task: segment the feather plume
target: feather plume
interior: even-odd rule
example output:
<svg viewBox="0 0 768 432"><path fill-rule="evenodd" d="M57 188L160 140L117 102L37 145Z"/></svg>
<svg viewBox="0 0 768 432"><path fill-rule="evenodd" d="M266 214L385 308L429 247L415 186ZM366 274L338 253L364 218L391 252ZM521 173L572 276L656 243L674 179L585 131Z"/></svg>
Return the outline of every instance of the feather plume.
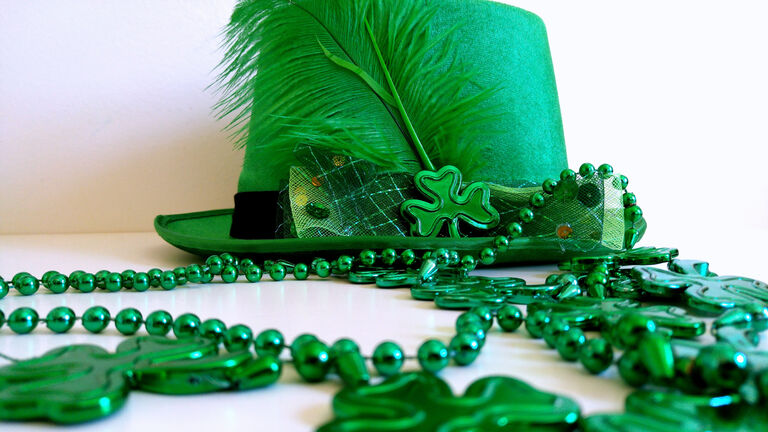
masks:
<svg viewBox="0 0 768 432"><path fill-rule="evenodd" d="M482 143L495 118L493 110L481 109L481 104L490 97L494 89L476 89L472 83L473 73L458 65L452 42L453 30L434 35L429 25L437 10L437 3L420 0L243 0L237 5L226 31L225 55L217 83L224 95L217 107L220 117L231 116L230 128L238 146L254 146L269 155L271 163L290 165L297 144L306 144L361 158L391 170L412 172L452 164L468 175L481 166Z"/></svg>

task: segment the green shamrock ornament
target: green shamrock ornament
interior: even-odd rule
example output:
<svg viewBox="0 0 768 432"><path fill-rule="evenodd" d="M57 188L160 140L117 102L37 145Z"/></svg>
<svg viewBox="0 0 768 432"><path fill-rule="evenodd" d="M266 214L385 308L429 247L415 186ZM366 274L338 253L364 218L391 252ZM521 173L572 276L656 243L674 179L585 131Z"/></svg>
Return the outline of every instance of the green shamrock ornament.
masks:
<svg viewBox="0 0 768 432"><path fill-rule="evenodd" d="M580 417L580 409L574 401L565 397L539 391L524 382L507 377L489 377L478 380L469 386L463 396L456 397L446 383L436 376L426 373L408 373L394 376L378 385L344 389L333 398L333 410L337 418L319 428L318 432L390 431L395 432L438 432L529 430L574 430Z"/></svg>
<svg viewBox="0 0 768 432"><path fill-rule="evenodd" d="M582 421L581 428L584 432L643 432L698 431L747 432L768 430L768 413L759 405L749 405L740 394L698 395L688 395L674 392L654 391L636 391L626 398L626 412L622 414L600 414L587 417Z"/></svg>
<svg viewBox="0 0 768 432"><path fill-rule="evenodd" d="M41 419L59 423L79 423L104 417L120 409L124 404L131 389L167 394L191 394L262 387L274 383L280 376L281 364L274 356L266 356L256 359L246 351L218 355L218 342L199 338L176 340L152 336L130 338L119 345L115 353L110 353L95 345L73 345L52 350L40 357L22 361L0 368L0 420L28 420Z"/></svg>
<svg viewBox="0 0 768 432"><path fill-rule="evenodd" d="M558 265L559 269L565 271L569 271L580 274L589 272L595 266L601 264L605 265L610 269L616 269L623 266L646 265L652 265L669 262L679 255L679 251L674 248L665 248L644 247L608 255L575 257Z"/></svg>
<svg viewBox="0 0 768 432"><path fill-rule="evenodd" d="M672 260L668 270L651 267L637 267L632 270L632 276L640 286L643 291L652 296L662 298L678 298L682 296L686 299L689 306L702 313L709 314L719 314L728 309L748 306L753 303L768 305L768 285L763 282L748 278L736 276L717 276L710 271L707 263L699 261Z"/></svg>
<svg viewBox="0 0 768 432"><path fill-rule="evenodd" d="M483 182L474 182L462 188L462 174L455 166L446 165L436 172L432 171L419 171L414 178L415 186L429 201L414 199L406 200L401 207L401 213L411 224L411 236L434 237L440 233L444 225L448 222L448 231L451 237L456 238L460 237L459 223L460 219L478 229L490 229L498 225L500 218L498 211L490 204L490 188Z"/></svg>

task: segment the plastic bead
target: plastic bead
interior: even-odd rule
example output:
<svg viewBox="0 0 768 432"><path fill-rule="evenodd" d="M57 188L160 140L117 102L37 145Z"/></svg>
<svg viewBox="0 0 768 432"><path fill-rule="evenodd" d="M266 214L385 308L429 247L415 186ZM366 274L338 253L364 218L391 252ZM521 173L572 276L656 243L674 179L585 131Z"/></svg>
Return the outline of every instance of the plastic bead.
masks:
<svg viewBox="0 0 768 432"><path fill-rule="evenodd" d="M58 274L53 275L48 279L46 287L52 292L57 294L65 292L68 288L68 280L66 276L62 274ZM2 298L1 294L0 298Z"/></svg>
<svg viewBox="0 0 768 432"><path fill-rule="evenodd" d="M354 261L352 257L348 255L341 255L337 260L337 267L340 273L340 274L344 274L348 273L351 269Z"/></svg>
<svg viewBox="0 0 768 432"><path fill-rule="evenodd" d="M625 193L622 197L622 202L624 207L627 208L631 207L636 205L637 201L635 194L633 193L627 192L629 193Z"/></svg>
<svg viewBox="0 0 768 432"><path fill-rule="evenodd" d="M318 276L322 278L326 278L330 276L331 272L331 270L329 262L325 260L322 260L317 263L315 271Z"/></svg>
<svg viewBox="0 0 768 432"><path fill-rule="evenodd" d="M0 329L5 324L6 320L4 312L1 309L0 311ZM0 282L4 282L2 281L0 281Z"/></svg>
<svg viewBox="0 0 768 432"><path fill-rule="evenodd" d="M39 322L39 315L34 309L26 307L22 307L15 310L8 316L7 323L8 327L14 332L18 334L25 334L29 333L35 329Z"/></svg>
<svg viewBox="0 0 768 432"><path fill-rule="evenodd" d="M361 262L363 265L370 266L374 264L375 263L376 255L374 251L370 250L362 250L359 255Z"/></svg>
<svg viewBox="0 0 768 432"><path fill-rule="evenodd" d="M424 342L419 348L417 352L417 358L420 365L423 370L432 373L438 372L446 367L449 361L449 353L447 348L443 342L435 339L431 339Z"/></svg>
<svg viewBox="0 0 768 432"><path fill-rule="evenodd" d="M172 329L173 321L171 314L163 310L159 310L153 312L148 315L144 323L147 333L154 336L165 336Z"/></svg>
<svg viewBox="0 0 768 432"><path fill-rule="evenodd" d="M617 188L624 190L628 187L629 180L626 176L622 175L618 175L619 187Z"/></svg>
<svg viewBox="0 0 768 432"><path fill-rule="evenodd" d="M294 365L299 375L307 382L320 382L327 376L331 366L329 350L327 346L318 340L310 340L298 346L293 354Z"/></svg>
<svg viewBox="0 0 768 432"><path fill-rule="evenodd" d="M415 262L416 258L416 255L414 251L410 249L407 249L402 252L401 257L402 262L407 266L411 266Z"/></svg>
<svg viewBox="0 0 768 432"><path fill-rule="evenodd" d="M526 328L528 332L532 337L537 339L542 337L544 328L550 321L550 317L545 311L541 310L537 310L527 316L525 320Z"/></svg>
<svg viewBox="0 0 768 432"><path fill-rule="evenodd" d="M156 288L161 286L161 279L163 272L163 271L157 268L154 268L147 271L150 281L150 286Z"/></svg>
<svg viewBox="0 0 768 432"><path fill-rule="evenodd" d="M30 275L25 275L20 277L14 282L14 286L19 293L25 296L31 295L38 291L39 287L39 283L38 279Z"/></svg>
<svg viewBox="0 0 768 432"><path fill-rule="evenodd" d="M236 268L238 264L238 260L235 257L228 253L223 253L219 255L219 256L222 261L223 265L234 265Z"/></svg>
<svg viewBox="0 0 768 432"><path fill-rule="evenodd" d="M490 308L486 306L476 306L471 308L468 312L475 315L480 318L483 330L487 332L492 326L493 322L493 314Z"/></svg>
<svg viewBox="0 0 768 432"><path fill-rule="evenodd" d="M476 359L480 352L480 344L476 337L470 334L465 333L454 336L450 342L449 347L453 355L454 362L461 366L469 365Z"/></svg>
<svg viewBox="0 0 768 432"><path fill-rule="evenodd" d="M95 306L86 310L83 314L81 320L83 327L88 331L92 333L98 333L104 330L108 325L111 318L110 313L106 308L99 306Z"/></svg>
<svg viewBox="0 0 768 432"><path fill-rule="evenodd" d="M465 331L469 326L479 326L483 329L483 319L478 315L474 313L468 311L460 314L457 319L455 325L456 331L459 332Z"/></svg>
<svg viewBox="0 0 768 432"><path fill-rule="evenodd" d="M576 176L576 174L573 170L569 169L563 169L565 170L561 171L560 176L561 181L575 180Z"/></svg>
<svg viewBox="0 0 768 432"><path fill-rule="evenodd" d="M216 275L220 274L225 264L223 260L219 256L213 255L206 259L205 264L208 267L212 274Z"/></svg>
<svg viewBox="0 0 768 432"><path fill-rule="evenodd" d="M232 283L236 282L239 274L238 268L231 264L226 264L222 269L220 275L221 278L224 283Z"/></svg>
<svg viewBox="0 0 768 432"><path fill-rule="evenodd" d="M656 329L656 324L650 318L638 313L630 313L622 316L613 329L615 341L620 348L633 348L637 346L640 340L645 334L654 332Z"/></svg>
<svg viewBox="0 0 768 432"><path fill-rule="evenodd" d="M485 265L491 265L495 262L496 258L496 253L493 249L489 248L485 248L481 251L480 256L480 262Z"/></svg>
<svg viewBox="0 0 768 432"><path fill-rule="evenodd" d="M185 267L177 267L173 269L173 271L176 279L176 283L179 287L186 284L188 279L186 269Z"/></svg>
<svg viewBox="0 0 768 432"><path fill-rule="evenodd" d="M246 268L244 273L247 281L252 283L260 281L262 277L262 272L261 268L257 265L251 265Z"/></svg>
<svg viewBox="0 0 768 432"><path fill-rule="evenodd" d="M287 272L285 266L279 263L274 263L269 269L269 274L271 279L275 281L282 281L285 277ZM326 263L327 265L327 261L323 261Z"/></svg>
<svg viewBox="0 0 768 432"><path fill-rule="evenodd" d="M596 170L593 164L589 163L585 163L580 166L579 170L579 174L584 178L592 176L595 172Z"/></svg>
<svg viewBox="0 0 768 432"><path fill-rule="evenodd" d="M165 290L173 290L176 286L176 276L174 272L170 270L162 272L160 279L160 286Z"/></svg>
<svg viewBox="0 0 768 432"><path fill-rule="evenodd" d="M214 340L219 342L224 340L225 335L227 328L224 322L218 319L212 318L213 319L208 319L201 323L199 331L200 336L206 339Z"/></svg>
<svg viewBox="0 0 768 432"><path fill-rule="evenodd" d="M133 335L140 329L143 322L142 315L136 308L127 308L120 311L115 317L115 327L122 335Z"/></svg>
<svg viewBox="0 0 768 432"><path fill-rule="evenodd" d="M119 273L114 272L107 274L104 280L104 285L105 289L111 292L115 292L119 291L122 287L122 277Z"/></svg>
<svg viewBox="0 0 768 432"><path fill-rule="evenodd" d="M531 196L530 201L530 205L536 208L540 208L544 206L545 202L545 195L540 192L536 192Z"/></svg>
<svg viewBox="0 0 768 432"><path fill-rule="evenodd" d="M637 223L642 219L643 213L641 208L635 205L624 210L625 219L632 223Z"/></svg>
<svg viewBox="0 0 768 432"><path fill-rule="evenodd" d="M548 194L552 195L558 183L556 180L552 179L548 179L543 182L542 187L543 191Z"/></svg>
<svg viewBox="0 0 768 432"><path fill-rule="evenodd" d="M494 237L494 246L497 250L501 252L505 252L508 250L509 244L509 239L505 236L501 235Z"/></svg>
<svg viewBox="0 0 768 432"><path fill-rule="evenodd" d="M612 175L613 175L613 168L611 165L607 164L603 164L598 167L598 171L603 178L606 178Z"/></svg>
<svg viewBox="0 0 768 432"><path fill-rule="evenodd" d="M347 386L356 387L367 384L370 378L365 359L359 352L359 348L355 342L349 339L340 339L334 343L330 350L331 360L339 376Z"/></svg>
<svg viewBox="0 0 768 432"><path fill-rule="evenodd" d="M95 277L93 274L87 273L82 273L78 278L77 289L84 293L89 293L95 290L96 286Z"/></svg>
<svg viewBox="0 0 768 432"><path fill-rule="evenodd" d="M529 223L533 221L535 216L532 210L528 208L521 208L519 212L519 216L522 222L527 223Z"/></svg>
<svg viewBox="0 0 768 432"><path fill-rule="evenodd" d="M746 380L749 377L751 368L747 360L747 356L730 345L726 343L717 343L701 348L694 362L695 369L703 382L706 386L719 391L736 391Z"/></svg>
<svg viewBox="0 0 768 432"><path fill-rule="evenodd" d="M374 367L379 374L386 377L397 374L400 370L404 362L405 358L404 354L400 346L393 342L389 341L384 341L375 348L373 355L373 361Z"/></svg>
<svg viewBox="0 0 768 432"><path fill-rule="evenodd" d="M224 339L224 345L228 352L234 352L246 350L249 348L253 338L252 330L247 326L240 324L233 326L226 331Z"/></svg>
<svg viewBox="0 0 768 432"><path fill-rule="evenodd" d="M579 352L579 360L586 370L592 374L599 374L608 369L613 362L613 350L610 344L604 339L599 338L589 340L583 345Z"/></svg>
<svg viewBox="0 0 768 432"><path fill-rule="evenodd" d="M106 287L106 279L109 275L111 273L107 270L100 270L94 274L96 285L97 288L101 289L105 289Z"/></svg>
<svg viewBox="0 0 768 432"><path fill-rule="evenodd" d="M74 325L76 320L76 316L73 310L67 307L57 307L48 312L46 319L46 327L55 333L64 333L70 330Z"/></svg>
<svg viewBox="0 0 768 432"><path fill-rule="evenodd" d="M68 278L69 282L69 284L72 288L79 289L78 287L80 278L85 272L81 270L77 270L70 273L70 274Z"/></svg>
<svg viewBox="0 0 768 432"><path fill-rule="evenodd" d="M199 283L202 278L202 268L196 264L192 264L186 267L186 274L187 280L191 283Z"/></svg>
<svg viewBox="0 0 768 432"><path fill-rule="evenodd" d="M0 299L4 298L9 292L9 288L8 283L2 280L0 280Z"/></svg>
<svg viewBox="0 0 768 432"><path fill-rule="evenodd" d="M504 332L513 332L519 328L523 321L523 315L519 308L513 305L504 305L496 312L496 319L499 326Z"/></svg>
<svg viewBox="0 0 768 432"><path fill-rule="evenodd" d="M121 286L126 289L133 289L134 287L136 271L128 269L120 273L121 281Z"/></svg>
<svg viewBox="0 0 768 432"><path fill-rule="evenodd" d="M586 342L586 338L583 331L579 328L575 327L568 327L570 328L556 337L555 347L562 358L567 361L574 361L578 360L581 348Z"/></svg>
<svg viewBox="0 0 768 432"><path fill-rule="evenodd" d="M138 292L143 292L148 290L150 286L150 279L148 274L144 272L139 272L134 276L133 289Z"/></svg>
<svg viewBox="0 0 768 432"><path fill-rule="evenodd" d="M483 325L482 320L480 322L474 321L468 321L461 323L457 322L456 329L458 334L470 334L476 337L481 347L485 344L486 332Z"/></svg>
<svg viewBox="0 0 768 432"><path fill-rule="evenodd" d="M394 264L396 262L397 258L397 253L394 249L390 248L387 248L382 251L382 256L381 256L383 264L390 266Z"/></svg>
<svg viewBox="0 0 768 432"><path fill-rule="evenodd" d="M559 318L555 318L550 321L544 328L542 334L544 340L547 345L551 348L555 348L555 344L558 337L570 329L570 325L566 321Z"/></svg>
<svg viewBox="0 0 768 432"><path fill-rule="evenodd" d="M250 266L254 264L254 263L251 259L247 258L240 260L237 266L239 272L244 274L246 269Z"/></svg>
<svg viewBox="0 0 768 432"><path fill-rule="evenodd" d="M44 273L40 279L40 280L43 285L47 287L50 278L55 275L60 273L57 271L53 270L49 270Z"/></svg>
<svg viewBox="0 0 768 432"><path fill-rule="evenodd" d="M280 331L273 329L267 329L258 334L254 341L254 348L256 353L260 356L268 355L279 356L285 345L285 339Z"/></svg>
<svg viewBox="0 0 768 432"><path fill-rule="evenodd" d="M195 315L190 313L185 313L176 318L173 324L173 330L174 334L178 339L189 338L198 335L201 323L199 318Z"/></svg>
<svg viewBox="0 0 768 432"><path fill-rule="evenodd" d="M295 279L300 280L305 280L308 278L309 274L309 269L307 265L303 263L299 263L294 266L293 273Z"/></svg>
<svg viewBox="0 0 768 432"><path fill-rule="evenodd" d="M200 282L204 284L210 283L213 279L214 276L212 272L207 268L203 268L202 275Z"/></svg>
<svg viewBox="0 0 768 432"><path fill-rule="evenodd" d="M303 345L311 341L316 341L318 340L316 336L312 334L305 333L298 336L294 339L290 346L291 356L295 355L298 349Z"/></svg>
<svg viewBox="0 0 768 432"><path fill-rule="evenodd" d="M648 382L649 373L645 367L638 351L633 349L632 349L624 352L624 353L618 362L618 368L621 378L629 385L635 387L641 387Z"/></svg>
<svg viewBox="0 0 768 432"><path fill-rule="evenodd" d="M523 228L521 224L517 222L511 222L507 227L507 234L513 239L517 238L521 236L523 231Z"/></svg>

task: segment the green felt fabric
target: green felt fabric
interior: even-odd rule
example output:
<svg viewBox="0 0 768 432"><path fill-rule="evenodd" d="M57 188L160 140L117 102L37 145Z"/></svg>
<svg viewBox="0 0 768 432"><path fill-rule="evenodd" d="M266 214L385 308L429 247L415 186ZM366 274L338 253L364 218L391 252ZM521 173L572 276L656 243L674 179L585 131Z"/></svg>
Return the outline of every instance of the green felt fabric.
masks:
<svg viewBox="0 0 768 432"><path fill-rule="evenodd" d="M501 107L502 115L496 127L501 133L489 143L480 143L488 145L487 165L469 180L480 180L509 185L521 180L540 182L549 177L557 177L567 163L558 98L546 32L543 22L534 14L511 6L484 0L428 0L442 4L441 10L435 18L434 31L438 33L460 21L466 25L460 30L458 51L460 59L478 68L477 83L484 87L498 82L503 85L488 104ZM238 192L278 190L281 180L287 178L289 167L270 163L269 155L250 147L246 151L238 188Z"/></svg>

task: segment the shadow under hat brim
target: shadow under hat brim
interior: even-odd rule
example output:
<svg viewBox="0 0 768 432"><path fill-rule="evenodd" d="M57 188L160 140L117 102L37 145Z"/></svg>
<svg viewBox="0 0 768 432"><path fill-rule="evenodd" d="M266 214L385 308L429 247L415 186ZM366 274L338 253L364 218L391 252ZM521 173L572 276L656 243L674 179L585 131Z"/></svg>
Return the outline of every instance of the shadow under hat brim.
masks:
<svg viewBox="0 0 768 432"><path fill-rule="evenodd" d="M180 214L156 216L154 223L156 231L165 241L178 248L197 255L205 256L227 252L237 255L275 259L284 258L289 259L322 257L333 258L342 253L357 254L364 249L380 250L385 248L423 250L442 248L456 250L461 254L471 253L476 256L482 249L491 245L493 237L451 238L430 238L387 236L297 238L273 239L238 239L230 236L233 208ZM535 264L559 262L575 256L613 254L621 251L604 247L593 248L587 252L563 248L563 242L551 239L531 238L521 238L513 241L505 252L498 252L496 264Z"/></svg>

